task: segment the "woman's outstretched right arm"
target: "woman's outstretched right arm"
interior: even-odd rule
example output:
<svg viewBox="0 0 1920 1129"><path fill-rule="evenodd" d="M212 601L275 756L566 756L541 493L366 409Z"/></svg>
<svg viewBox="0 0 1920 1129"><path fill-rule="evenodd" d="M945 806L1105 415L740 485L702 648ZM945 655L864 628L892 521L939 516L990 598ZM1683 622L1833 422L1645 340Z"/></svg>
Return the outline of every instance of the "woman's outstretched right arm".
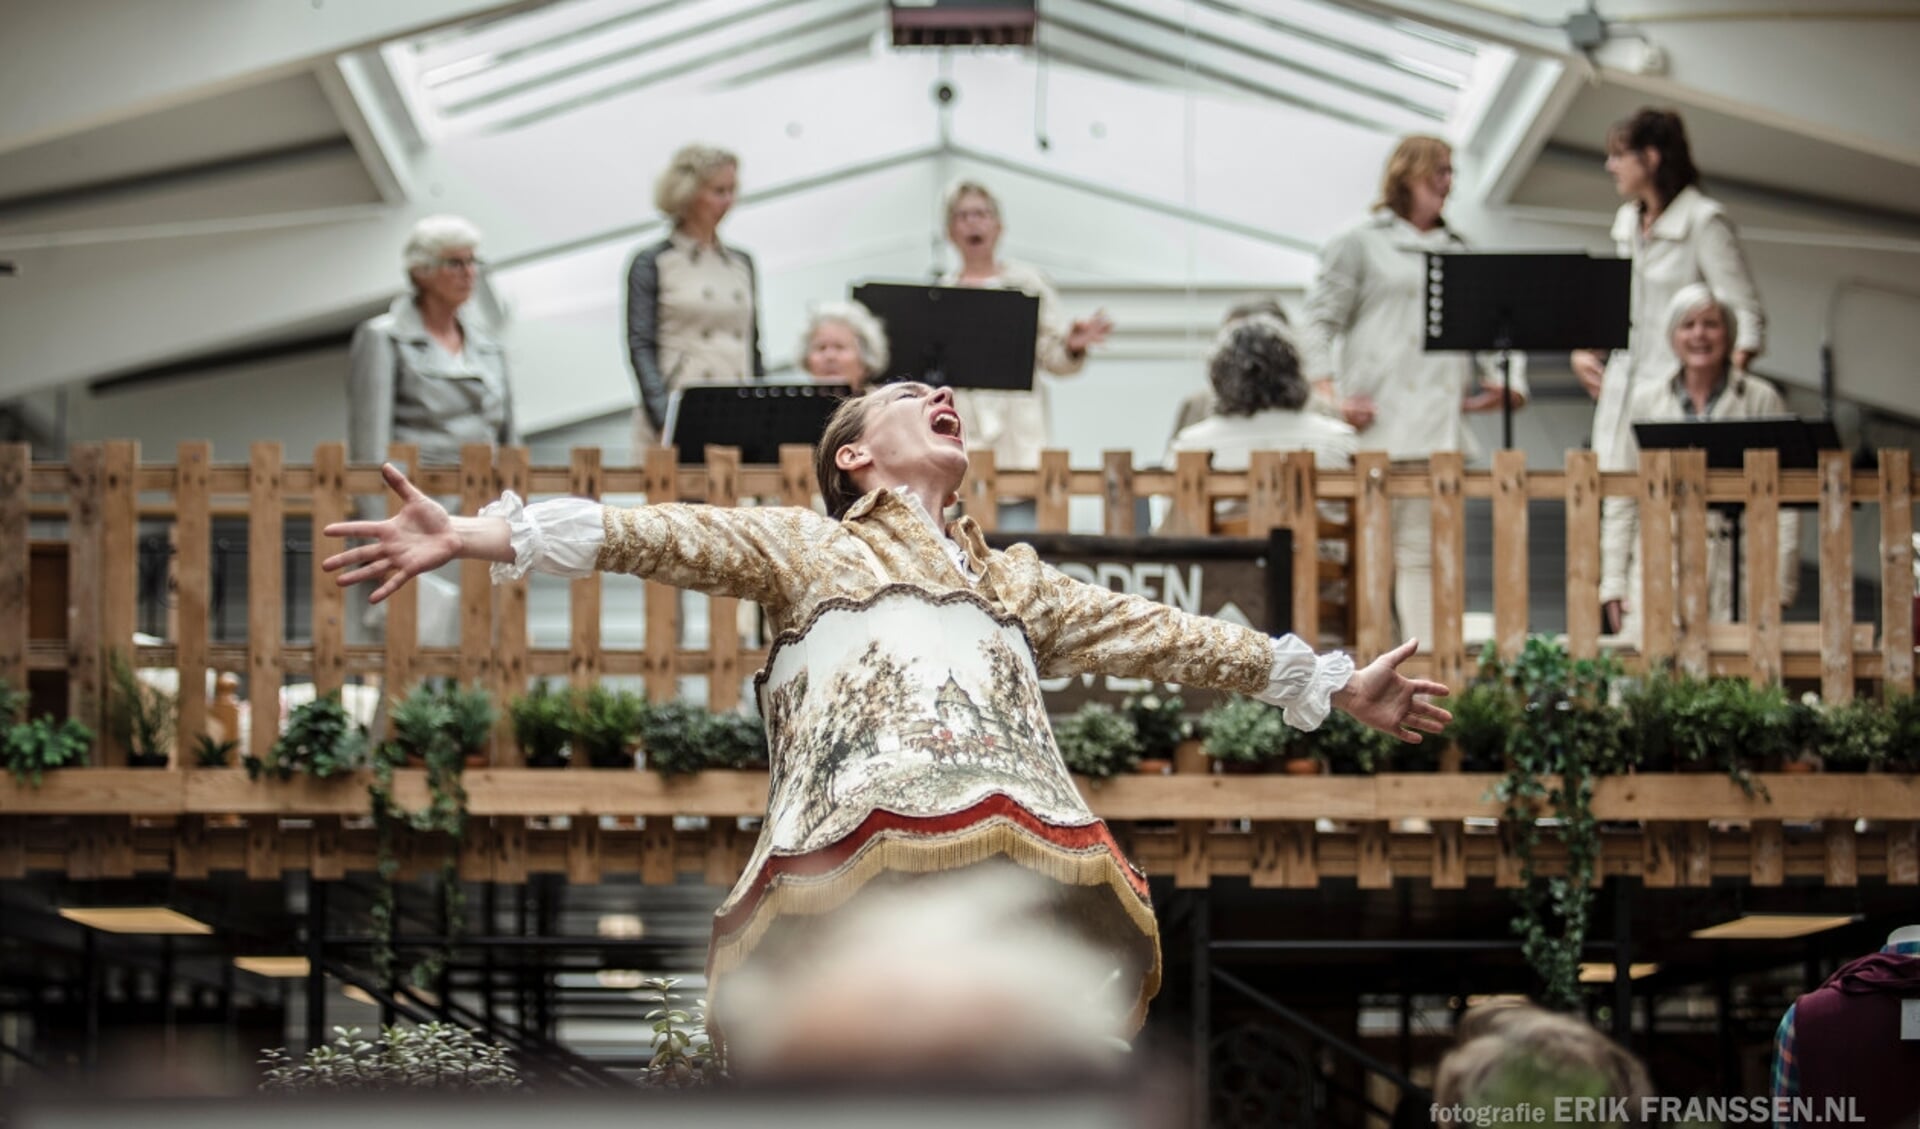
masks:
<svg viewBox="0 0 1920 1129"><path fill-rule="evenodd" d="M381 581L369 599L375 604L385 600L414 576L429 572L455 559L476 559L508 563L514 559L507 520L497 517L462 517L450 515L438 502L422 493L390 462L381 468L387 483L403 501L402 509L386 519L337 522L325 527L325 536L369 542L333 555L322 563L326 571L340 573L336 582L344 587L370 580Z"/></svg>

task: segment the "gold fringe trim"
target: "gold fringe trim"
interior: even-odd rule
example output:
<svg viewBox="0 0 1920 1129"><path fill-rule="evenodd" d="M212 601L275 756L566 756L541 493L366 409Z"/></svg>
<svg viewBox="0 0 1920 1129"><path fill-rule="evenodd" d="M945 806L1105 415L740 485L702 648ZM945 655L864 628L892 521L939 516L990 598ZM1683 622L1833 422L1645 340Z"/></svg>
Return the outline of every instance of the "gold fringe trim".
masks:
<svg viewBox="0 0 1920 1129"><path fill-rule="evenodd" d="M778 918L789 914L814 915L827 913L846 903L871 880L887 872L926 874L955 870L1000 856L1066 886L1107 886L1150 945L1152 958L1128 1021L1128 1033L1137 1032L1144 1022L1148 1002L1158 994L1162 971L1157 922L1151 908L1126 879L1123 862L1104 844L1076 851L1044 841L1008 817L996 816L964 830L931 836L902 829L879 831L844 864L822 875L779 875L769 885L748 921L730 934L714 937L709 958L708 1011L713 1012L719 976L740 966Z"/></svg>

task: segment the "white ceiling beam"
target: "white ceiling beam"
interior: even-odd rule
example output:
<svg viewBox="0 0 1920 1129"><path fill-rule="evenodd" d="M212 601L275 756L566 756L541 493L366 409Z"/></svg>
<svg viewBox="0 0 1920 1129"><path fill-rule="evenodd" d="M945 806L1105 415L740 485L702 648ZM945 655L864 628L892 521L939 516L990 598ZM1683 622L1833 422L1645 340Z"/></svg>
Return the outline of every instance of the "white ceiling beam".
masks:
<svg viewBox="0 0 1920 1129"><path fill-rule="evenodd" d="M1486 106L1486 111L1464 146L1470 159L1461 172L1467 191L1488 206L1505 206L1535 162L1587 80L1584 66L1518 54Z"/></svg>
<svg viewBox="0 0 1920 1129"><path fill-rule="evenodd" d="M325 4L274 0L234 3L229 0L94 0L82 5L63 0L10 0L0 7L0 153L310 68L318 61L375 43L515 6L498 0L389 0Z"/></svg>

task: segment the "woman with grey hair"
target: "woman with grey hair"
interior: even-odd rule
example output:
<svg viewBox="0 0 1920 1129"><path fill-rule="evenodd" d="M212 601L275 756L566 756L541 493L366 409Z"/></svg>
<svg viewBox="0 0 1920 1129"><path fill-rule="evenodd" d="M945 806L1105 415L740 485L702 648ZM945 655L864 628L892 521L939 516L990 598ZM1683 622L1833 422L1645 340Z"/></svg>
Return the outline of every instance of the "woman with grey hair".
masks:
<svg viewBox="0 0 1920 1129"><path fill-rule="evenodd" d="M1349 469L1358 445L1358 435L1351 425L1309 407L1313 391L1302 369L1300 354L1288 326L1272 314L1260 313L1227 322L1218 335L1207 365L1215 402L1215 413L1177 432L1165 459L1170 466L1179 451L1212 451L1215 470L1247 470L1253 450L1310 450L1321 469Z"/></svg>
<svg viewBox="0 0 1920 1129"><path fill-rule="evenodd" d="M655 184L655 205L673 224L669 237L639 252L628 268L626 334L630 365L638 384L640 403L634 414L635 455L660 440L673 391L688 383L742 383L765 376L759 344L755 269L748 254L719 242L717 228L736 202L738 158L727 150L695 143L678 150Z"/></svg>
<svg viewBox="0 0 1920 1129"><path fill-rule="evenodd" d="M820 303L811 310L801 341L802 368L816 381L847 383L856 395L865 391L869 382L884 377L889 357L889 347L883 324L865 305L856 301Z"/></svg>
<svg viewBox="0 0 1920 1129"><path fill-rule="evenodd" d="M1643 386L1631 399L1626 418L1632 421L1691 421L1747 419L1791 415L1775 387L1737 367L1734 344L1739 338L1738 319L1732 307L1705 284L1696 282L1678 289L1665 311L1665 337L1679 363L1666 380ZM1637 567L1640 515L1633 499L1619 499L1625 504L1603 511L1601 594L1604 630L1637 639L1641 631L1636 609L1645 579ZM1733 622L1737 604L1745 606L1745 592L1734 593L1732 523L1720 511L1707 514L1708 622ZM1783 507L1778 516L1778 589L1782 606L1791 604L1797 593L1799 566L1798 514ZM1639 445L1628 427L1623 452L1626 466L1638 467Z"/></svg>
<svg viewBox="0 0 1920 1129"><path fill-rule="evenodd" d="M441 215L424 218L414 226L403 252L403 266L412 289L394 300L386 312L359 325L352 336L348 389L350 459L359 464L384 462L390 442L418 444L423 462L455 463L462 445L472 443L509 444L517 442L504 348L461 310L474 293L481 262L474 252L482 237L473 224L456 216Z"/></svg>

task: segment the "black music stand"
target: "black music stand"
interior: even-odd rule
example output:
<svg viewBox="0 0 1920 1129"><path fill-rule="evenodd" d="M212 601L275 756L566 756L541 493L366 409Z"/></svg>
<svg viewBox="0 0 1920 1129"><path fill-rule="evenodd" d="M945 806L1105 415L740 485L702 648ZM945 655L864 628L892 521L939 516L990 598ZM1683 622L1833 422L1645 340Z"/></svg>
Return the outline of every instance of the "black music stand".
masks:
<svg viewBox="0 0 1920 1129"><path fill-rule="evenodd" d="M708 445L739 447L743 464L777 464L780 446L790 444L816 445L834 409L852 392L848 384L812 381L787 383L757 381L749 383L690 384L673 391L663 431L663 443L679 446L679 463L701 463Z"/></svg>
<svg viewBox="0 0 1920 1129"><path fill-rule="evenodd" d="M1708 469L1744 469L1746 451L1754 449L1772 449L1778 451L1780 469L1816 469L1820 451L1844 449L1831 419L1807 420L1789 416L1718 420L1638 421L1631 423L1638 445L1643 449L1697 449L1705 452ZM1741 566L1741 536L1744 506L1739 502L1717 503L1716 508L1730 520L1732 593L1734 613L1738 621Z"/></svg>
<svg viewBox="0 0 1920 1129"><path fill-rule="evenodd" d="M1502 446L1512 447L1511 350L1609 349L1627 346L1630 327L1631 262L1622 258L1598 258L1580 253L1508 253L1454 252L1426 254L1427 315L1423 347L1425 351L1499 351L1504 398L1502 408Z"/></svg>
<svg viewBox="0 0 1920 1129"><path fill-rule="evenodd" d="M885 380L915 380L934 386L1022 391L1032 389L1038 329L1039 299L1018 290L866 282L851 294L884 322L892 358Z"/></svg>

